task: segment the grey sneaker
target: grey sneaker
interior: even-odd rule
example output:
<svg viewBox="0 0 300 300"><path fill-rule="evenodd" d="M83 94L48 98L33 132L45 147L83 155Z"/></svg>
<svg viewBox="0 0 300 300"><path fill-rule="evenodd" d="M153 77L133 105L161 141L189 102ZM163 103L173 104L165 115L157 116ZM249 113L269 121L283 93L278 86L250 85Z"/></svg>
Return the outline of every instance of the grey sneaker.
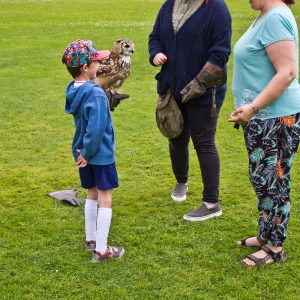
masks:
<svg viewBox="0 0 300 300"><path fill-rule="evenodd" d="M109 259L121 258L124 254L125 253L125 249L124 248L120 248L108 246L107 251L103 254L100 253L95 250L93 252L92 258L92 262L98 263L99 262Z"/></svg>
<svg viewBox="0 0 300 300"><path fill-rule="evenodd" d="M204 221L211 218L220 216L222 215L222 211L219 203L217 203L217 205L212 208L208 209L205 203L201 203L203 204L198 208L188 213L183 216L184 220L191 221Z"/></svg>
<svg viewBox="0 0 300 300"><path fill-rule="evenodd" d="M96 241L92 240L88 241L85 241L84 246L86 251L93 251L96 247Z"/></svg>
<svg viewBox="0 0 300 300"><path fill-rule="evenodd" d="M175 187L171 195L171 197L174 201L178 201L178 202L186 200L186 194L188 190L188 184L186 183L179 183L177 182Z"/></svg>

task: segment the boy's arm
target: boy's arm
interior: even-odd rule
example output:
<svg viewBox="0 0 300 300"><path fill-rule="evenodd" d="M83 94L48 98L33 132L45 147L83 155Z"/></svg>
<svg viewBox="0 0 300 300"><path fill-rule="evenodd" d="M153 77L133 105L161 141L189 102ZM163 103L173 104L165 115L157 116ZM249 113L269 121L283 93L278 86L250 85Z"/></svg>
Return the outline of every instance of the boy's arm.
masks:
<svg viewBox="0 0 300 300"><path fill-rule="evenodd" d="M80 151L81 156L88 162L95 154L98 148L102 141L107 121L108 107L108 102L106 97L103 91L98 88L95 88L91 100L87 102L84 108L84 116L88 123L87 124L86 131L83 137L83 147Z"/></svg>

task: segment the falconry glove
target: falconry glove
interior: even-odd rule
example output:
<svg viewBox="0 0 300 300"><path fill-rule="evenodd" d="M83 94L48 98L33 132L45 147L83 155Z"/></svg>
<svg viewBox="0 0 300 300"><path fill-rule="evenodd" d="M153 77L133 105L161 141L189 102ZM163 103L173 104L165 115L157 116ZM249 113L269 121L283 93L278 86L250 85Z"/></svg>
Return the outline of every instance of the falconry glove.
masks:
<svg viewBox="0 0 300 300"><path fill-rule="evenodd" d="M209 62L207 62L202 69L198 75L189 83L182 89L180 93L182 97L182 103L185 103L195 98L202 96L208 88L213 88L213 109L216 114L216 97L215 99L216 88L225 84L227 80L227 76L221 67L218 66Z"/></svg>
<svg viewBox="0 0 300 300"><path fill-rule="evenodd" d="M59 200L63 202L64 203L75 206L79 206L83 204L83 203L80 199L76 197L77 193L77 190L73 189L69 190L61 190L53 192L48 193L49 196L57 200Z"/></svg>
<svg viewBox="0 0 300 300"><path fill-rule="evenodd" d="M117 92L112 89L106 88L108 89L104 89L104 91L106 94L109 101L110 107L110 111L114 111L115 107L117 107L119 104L121 100L129 98L129 95L127 94L122 94Z"/></svg>

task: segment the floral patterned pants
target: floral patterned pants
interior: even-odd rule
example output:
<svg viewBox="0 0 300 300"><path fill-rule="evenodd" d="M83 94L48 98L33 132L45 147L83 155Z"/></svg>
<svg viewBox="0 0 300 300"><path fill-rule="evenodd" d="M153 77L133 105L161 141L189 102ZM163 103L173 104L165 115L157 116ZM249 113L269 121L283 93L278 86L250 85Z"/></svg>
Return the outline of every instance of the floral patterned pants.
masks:
<svg viewBox="0 0 300 300"><path fill-rule="evenodd" d="M243 126L245 141L249 156L249 177L258 199L257 203L259 212L258 224L260 235L267 240L267 244L280 247L286 238L287 229L290 213L290 174L294 156L298 147L300 135L300 113L297 114L285 117L275 118L265 120L255 119Z"/></svg>

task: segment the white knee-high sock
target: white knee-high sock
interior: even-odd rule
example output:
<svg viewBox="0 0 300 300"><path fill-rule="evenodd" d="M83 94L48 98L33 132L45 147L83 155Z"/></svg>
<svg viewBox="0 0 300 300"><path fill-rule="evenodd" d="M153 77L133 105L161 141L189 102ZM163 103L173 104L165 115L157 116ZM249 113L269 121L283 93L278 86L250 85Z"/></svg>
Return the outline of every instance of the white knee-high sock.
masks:
<svg viewBox="0 0 300 300"><path fill-rule="evenodd" d="M110 208L99 208L98 211L97 225L96 244L96 251L101 252L105 252L107 248L107 240L109 232L112 216L112 209Z"/></svg>
<svg viewBox="0 0 300 300"><path fill-rule="evenodd" d="M96 239L96 233L97 213L97 200L94 200L86 199L85 206L85 228L86 240L89 241L93 240L94 242Z"/></svg>

